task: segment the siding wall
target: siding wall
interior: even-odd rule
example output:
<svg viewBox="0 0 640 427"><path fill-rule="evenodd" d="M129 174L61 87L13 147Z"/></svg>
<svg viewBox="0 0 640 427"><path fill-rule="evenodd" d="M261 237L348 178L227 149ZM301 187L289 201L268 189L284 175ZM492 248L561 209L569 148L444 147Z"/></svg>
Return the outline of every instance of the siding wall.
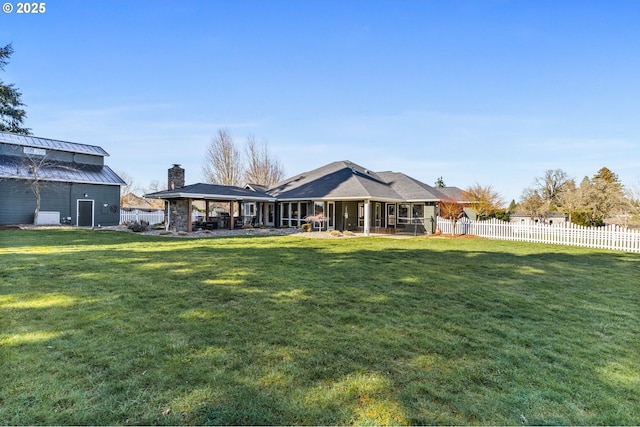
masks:
<svg viewBox="0 0 640 427"><path fill-rule="evenodd" d="M86 154L52 150L46 150L47 159L64 162L95 165L104 165L104 157L100 156ZM24 147L16 145L0 143L0 154L15 156L20 157L25 157L24 151Z"/></svg>
<svg viewBox="0 0 640 427"><path fill-rule="evenodd" d="M41 211L55 211L60 212L61 222L70 216L71 224L75 225L77 220L77 200L94 200L94 226L102 226L119 225L119 209L120 187L111 185L80 184L68 183L43 183L41 189ZM30 180L0 180L0 224L29 224L33 223L36 202L35 197L29 186ZM112 206L116 207L115 212L112 211Z"/></svg>

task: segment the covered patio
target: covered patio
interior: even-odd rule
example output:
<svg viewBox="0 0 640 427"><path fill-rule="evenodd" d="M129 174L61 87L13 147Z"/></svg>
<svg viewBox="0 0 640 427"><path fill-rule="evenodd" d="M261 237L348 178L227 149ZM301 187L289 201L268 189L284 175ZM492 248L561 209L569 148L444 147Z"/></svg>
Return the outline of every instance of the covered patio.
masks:
<svg viewBox="0 0 640 427"><path fill-rule="evenodd" d="M238 187L199 183L174 189L147 194L146 197L161 199L166 202L165 215L165 222L167 230L192 232L199 228L206 229L227 229L232 230L248 224L254 226L273 226L275 213L275 198L265 193Z"/></svg>

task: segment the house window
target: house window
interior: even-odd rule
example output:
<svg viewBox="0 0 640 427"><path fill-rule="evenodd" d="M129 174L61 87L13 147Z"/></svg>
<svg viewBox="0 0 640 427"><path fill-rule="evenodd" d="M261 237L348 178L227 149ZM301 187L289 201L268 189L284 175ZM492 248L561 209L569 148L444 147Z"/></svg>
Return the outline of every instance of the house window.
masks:
<svg viewBox="0 0 640 427"><path fill-rule="evenodd" d="M256 214L256 207L255 203L251 202L249 203L245 203L243 209L243 222L246 224L251 224L253 220L253 218Z"/></svg>
<svg viewBox="0 0 640 427"><path fill-rule="evenodd" d="M274 207L275 207L273 203L269 203L267 206L267 221L269 224L273 224L274 220Z"/></svg>
<svg viewBox="0 0 640 427"><path fill-rule="evenodd" d="M398 224L408 224L410 221L409 213L410 211L410 205L408 204L399 204L398 207Z"/></svg>
<svg viewBox="0 0 640 427"><path fill-rule="evenodd" d="M387 207L388 225L391 226L395 226L396 222L396 205L394 204L388 204Z"/></svg>
<svg viewBox="0 0 640 427"><path fill-rule="evenodd" d="M290 203L282 203L282 212L281 225L287 227L285 226L289 226L290 210Z"/></svg>
<svg viewBox="0 0 640 427"><path fill-rule="evenodd" d="M325 214L324 201L315 201L314 204L314 215L318 217L323 216L324 218ZM324 221L316 221L318 222L314 222L314 227L321 229L325 228L324 227Z"/></svg>
<svg viewBox="0 0 640 427"><path fill-rule="evenodd" d="M412 204L412 222L416 224L421 224L423 223L424 215L424 204Z"/></svg>

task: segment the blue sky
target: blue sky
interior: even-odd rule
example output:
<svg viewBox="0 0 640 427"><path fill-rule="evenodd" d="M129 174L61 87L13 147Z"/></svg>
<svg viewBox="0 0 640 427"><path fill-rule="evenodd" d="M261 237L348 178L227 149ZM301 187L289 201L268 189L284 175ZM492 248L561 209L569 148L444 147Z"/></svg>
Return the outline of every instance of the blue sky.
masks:
<svg viewBox="0 0 640 427"><path fill-rule="evenodd" d="M155 180L165 183L167 169L175 162L186 168L187 183L200 182L204 152L218 129L227 128L241 145L250 133L267 142L289 176L338 160L350 160L375 171L401 171L432 185L442 175L446 184L464 188L474 183L493 186L509 203L548 169L560 169L579 180L605 166L617 173L627 187L640 183L640 1L519 1L303 0L215 1L120 0L46 1L46 12L38 15L0 14L0 45L12 43L15 52L0 79L18 86L27 105L27 124L37 136L103 146L111 155L106 162L115 170L127 172L141 188Z"/></svg>

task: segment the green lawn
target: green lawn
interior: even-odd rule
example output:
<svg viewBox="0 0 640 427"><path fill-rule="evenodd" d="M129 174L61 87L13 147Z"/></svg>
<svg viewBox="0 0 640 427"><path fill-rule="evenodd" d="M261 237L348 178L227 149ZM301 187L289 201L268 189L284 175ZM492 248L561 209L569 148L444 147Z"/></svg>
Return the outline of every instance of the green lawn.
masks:
<svg viewBox="0 0 640 427"><path fill-rule="evenodd" d="M142 236L130 233L82 230L0 230L0 424L283 424L287 425L402 424L599 424L640 425L640 257L636 254L485 240L408 238L309 239L301 237L218 238L197 240Z"/></svg>

